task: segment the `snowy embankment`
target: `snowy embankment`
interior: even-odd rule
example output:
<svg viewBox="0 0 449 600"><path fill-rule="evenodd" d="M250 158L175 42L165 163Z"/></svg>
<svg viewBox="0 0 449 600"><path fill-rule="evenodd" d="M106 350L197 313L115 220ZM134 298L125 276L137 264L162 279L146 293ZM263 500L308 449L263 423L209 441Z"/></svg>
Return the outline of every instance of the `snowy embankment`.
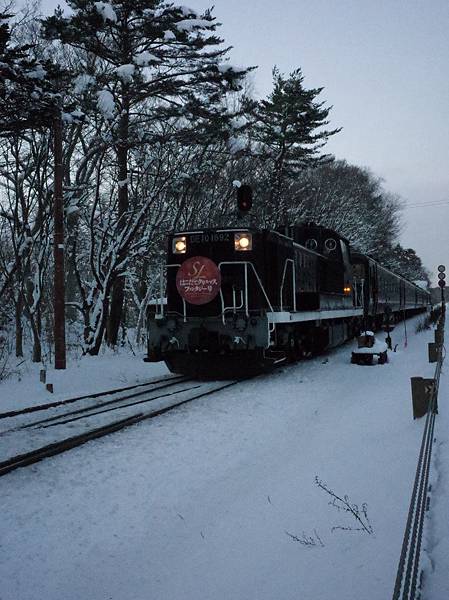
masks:
<svg viewBox="0 0 449 600"><path fill-rule="evenodd" d="M430 508L426 522L425 540L424 544L427 549L428 563L425 569L424 586L422 600L442 600L449 597L449 457L449 358L448 355L443 365L439 391L439 412L435 422L435 441L432 454L432 464L430 474L431 495ZM446 326L445 336L448 340L448 330Z"/></svg>
<svg viewBox="0 0 449 600"><path fill-rule="evenodd" d="M30 468L21 469L0 479L2 506L0 563L1 599L90 600L250 600L382 600L392 595L424 421L412 421L410 376L432 376L434 367L427 362L427 342L434 339L431 331L415 335L413 324L408 322L409 344L404 349L402 324L391 334L398 347L387 365L359 366L350 364L352 344L333 353L236 386L150 422L146 422ZM447 432L436 453L437 471L433 503L438 518L449 518L439 488L449 490ZM441 574L447 569L447 557L436 530L429 530L429 545L436 572L428 581L428 600L440 599ZM316 476L339 496L349 495L351 504L365 504L373 534L356 530L361 526L350 514L332 506L332 497L316 484ZM442 375L439 422L446 423L447 375Z"/></svg>
<svg viewBox="0 0 449 600"><path fill-rule="evenodd" d="M164 363L143 363L144 354L140 353L135 356L130 353L121 352L117 353L108 352L107 354L94 357L85 356L75 361L69 361L67 370L56 370L51 367L47 367L46 381L53 384L54 393L48 393L44 384L40 383L39 378L40 365L27 364L21 366L20 376L14 373L14 367L12 367L13 375L0 384L0 413L24 408L28 406L50 403L72 397L144 382L153 377L169 374Z"/></svg>

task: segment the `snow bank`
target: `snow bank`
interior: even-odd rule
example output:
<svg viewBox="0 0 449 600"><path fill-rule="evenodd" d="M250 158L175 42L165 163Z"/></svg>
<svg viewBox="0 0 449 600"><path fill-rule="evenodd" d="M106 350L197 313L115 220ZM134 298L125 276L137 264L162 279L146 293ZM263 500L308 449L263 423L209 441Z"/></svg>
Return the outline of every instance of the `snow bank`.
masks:
<svg viewBox="0 0 449 600"><path fill-rule="evenodd" d="M74 360L68 360L67 370L56 370L51 366L47 367L47 382L53 383L54 389L53 395L47 392L44 385L39 381L39 372L43 365L36 364L26 364L20 375L12 376L7 380L0 382L0 413L38 404L42 404L103 390L122 387L131 384L144 382L153 377L161 375L167 375L168 371L164 363L143 363L143 351L134 356L126 352L116 352L108 351L104 355L96 356L87 356Z"/></svg>

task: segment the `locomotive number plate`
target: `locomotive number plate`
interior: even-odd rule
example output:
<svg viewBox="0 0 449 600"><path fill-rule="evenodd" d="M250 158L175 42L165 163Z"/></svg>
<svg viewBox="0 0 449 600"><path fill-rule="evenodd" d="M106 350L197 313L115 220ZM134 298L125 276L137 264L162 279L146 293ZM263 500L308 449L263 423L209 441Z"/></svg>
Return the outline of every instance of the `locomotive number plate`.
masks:
<svg viewBox="0 0 449 600"><path fill-rule="evenodd" d="M231 240L230 233L209 233L211 234L204 233L206 234L195 234L190 236L189 240L191 244L203 243L214 242L227 242Z"/></svg>

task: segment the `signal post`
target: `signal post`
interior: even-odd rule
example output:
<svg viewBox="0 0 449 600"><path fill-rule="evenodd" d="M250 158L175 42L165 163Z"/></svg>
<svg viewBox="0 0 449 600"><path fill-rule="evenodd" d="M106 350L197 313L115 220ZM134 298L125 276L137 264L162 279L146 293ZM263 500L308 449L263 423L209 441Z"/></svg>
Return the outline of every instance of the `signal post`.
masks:
<svg viewBox="0 0 449 600"><path fill-rule="evenodd" d="M441 290L441 295L442 309L443 315L445 312L445 298L444 289L446 285L445 279L446 275L445 270L445 265L439 265L438 268L438 280L439 278L438 284Z"/></svg>

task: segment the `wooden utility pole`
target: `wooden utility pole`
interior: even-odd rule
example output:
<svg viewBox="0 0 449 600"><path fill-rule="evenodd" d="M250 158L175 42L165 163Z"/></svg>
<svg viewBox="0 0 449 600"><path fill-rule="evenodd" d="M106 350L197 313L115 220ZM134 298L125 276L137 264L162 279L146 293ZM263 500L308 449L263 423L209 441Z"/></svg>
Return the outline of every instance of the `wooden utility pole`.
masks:
<svg viewBox="0 0 449 600"><path fill-rule="evenodd" d="M53 123L54 141L54 332L55 354L55 369L66 369L65 321L65 280L64 257L64 218L63 185L62 144L62 121L61 110L57 110Z"/></svg>

